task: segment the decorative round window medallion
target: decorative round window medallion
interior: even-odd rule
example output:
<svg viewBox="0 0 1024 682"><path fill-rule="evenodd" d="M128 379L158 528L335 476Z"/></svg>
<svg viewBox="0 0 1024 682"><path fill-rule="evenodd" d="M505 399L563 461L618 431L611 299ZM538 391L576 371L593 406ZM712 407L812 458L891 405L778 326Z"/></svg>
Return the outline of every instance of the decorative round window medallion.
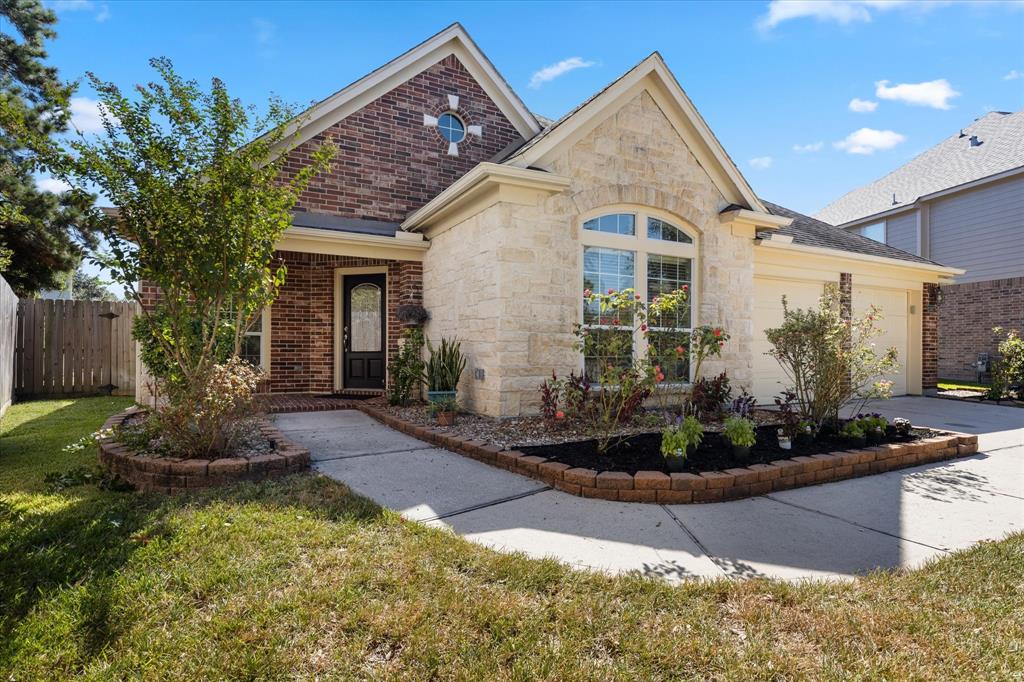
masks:
<svg viewBox="0 0 1024 682"><path fill-rule="evenodd" d="M448 142L457 144L463 141L466 135L465 125L459 116L452 112L446 112L439 117L438 122L438 131Z"/></svg>
<svg viewBox="0 0 1024 682"><path fill-rule="evenodd" d="M447 154L451 156L458 156L460 143L466 142L468 136L483 138L483 125L468 125L464 110L459 107L459 97L455 95L447 95L446 108L442 108L440 113L436 115L423 113L423 125L427 127L433 127L448 146Z"/></svg>

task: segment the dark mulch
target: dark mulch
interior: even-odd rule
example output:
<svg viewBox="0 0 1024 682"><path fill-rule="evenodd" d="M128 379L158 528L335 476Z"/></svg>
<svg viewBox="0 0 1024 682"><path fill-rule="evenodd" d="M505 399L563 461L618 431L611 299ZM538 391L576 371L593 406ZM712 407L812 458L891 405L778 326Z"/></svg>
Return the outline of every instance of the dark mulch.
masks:
<svg viewBox="0 0 1024 682"><path fill-rule="evenodd" d="M535 455L572 466L600 471L614 471L634 474L638 471L658 471L669 473L660 451L661 432L640 434L626 438L602 453L598 453L598 440L521 447L515 448L528 455ZM705 433L702 443L686 460L686 471L694 473L721 470L753 464L845 450L859 449L857 445L840 437L824 435L813 441L801 441L793 444L792 450L784 450L778 446L777 427L766 426L756 429L756 441L747 460L736 460L732 447L719 433ZM923 429L914 429L910 436L900 437L891 430L882 443L903 443L933 436L939 432Z"/></svg>

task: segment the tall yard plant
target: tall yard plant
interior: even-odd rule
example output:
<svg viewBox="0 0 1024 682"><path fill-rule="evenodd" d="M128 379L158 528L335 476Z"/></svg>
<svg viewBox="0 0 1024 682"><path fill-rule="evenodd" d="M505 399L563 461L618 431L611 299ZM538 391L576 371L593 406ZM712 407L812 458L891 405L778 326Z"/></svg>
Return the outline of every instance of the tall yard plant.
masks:
<svg viewBox="0 0 1024 682"><path fill-rule="evenodd" d="M882 313L872 305L863 316L843 319L838 288L829 284L820 300L817 308L791 309L783 296L784 319L781 326L765 330L772 348L769 354L777 360L788 378L799 409L818 433L824 426L836 424L842 407L852 405L858 413L869 400L890 397L892 383L884 378L898 369L896 348L876 352L874 340L881 333L876 324Z"/></svg>
<svg viewBox="0 0 1024 682"><path fill-rule="evenodd" d="M90 73L88 79L99 98L104 133L88 137L80 135L65 143L41 141L48 170L75 187L95 187L117 206L116 216L104 216L102 233L110 247L104 263L131 299L144 304L136 332L148 361L173 403L197 399L213 366L239 352L243 335L276 296L287 272L272 263L274 246L291 222L290 210L312 177L326 169L334 150L329 144L310 149L310 162L296 173L285 173L286 153L298 129L287 124L294 119L291 109L273 98L262 115L230 96L224 82L214 78L208 91L176 74L169 59L150 60L161 81L136 86L132 97ZM156 286L160 296L144 300L142 282Z"/></svg>
<svg viewBox="0 0 1024 682"><path fill-rule="evenodd" d="M461 375L465 369L467 361L461 350L461 343L456 339L450 339L442 337L440 345L435 348L427 338L426 342L429 354L424 373L424 379L428 385L428 390L435 392L455 392Z"/></svg>
<svg viewBox="0 0 1024 682"><path fill-rule="evenodd" d="M404 342L396 355L388 365L388 375L390 383L388 394L388 404L395 406L403 406L408 404L415 394L418 398L422 381L425 364L421 356L424 343L423 331L418 327L410 327L406 332Z"/></svg>

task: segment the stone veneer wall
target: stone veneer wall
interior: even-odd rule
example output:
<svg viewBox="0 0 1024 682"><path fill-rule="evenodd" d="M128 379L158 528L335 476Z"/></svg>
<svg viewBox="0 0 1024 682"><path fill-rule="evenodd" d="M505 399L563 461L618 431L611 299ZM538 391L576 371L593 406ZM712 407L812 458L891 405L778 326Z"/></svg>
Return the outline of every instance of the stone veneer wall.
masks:
<svg viewBox="0 0 1024 682"><path fill-rule="evenodd" d="M463 377L463 400L470 409L493 415L513 415L535 412L539 404L538 386L555 369L561 376L581 367L571 331L581 314L582 274L579 216L591 210L622 203L658 208L677 216L700 232L696 288L700 301L695 323L722 325L733 335L721 358L704 364L708 375L728 369L736 387L750 387L752 379L753 275L753 241L747 237L737 237L719 223L718 213L727 203L653 99L645 91L606 120L551 163L550 171L572 178L572 187L533 206L499 203L434 238L424 264L425 303L434 316L426 331L431 338L459 334L470 357L470 366L486 369L484 381Z"/></svg>
<svg viewBox="0 0 1024 682"><path fill-rule="evenodd" d="M976 377L975 364L978 352L986 352L994 359L997 355L998 337L990 331L997 326L1024 332L1024 277L1010 278L941 286L941 303L938 308L938 377L973 381Z"/></svg>

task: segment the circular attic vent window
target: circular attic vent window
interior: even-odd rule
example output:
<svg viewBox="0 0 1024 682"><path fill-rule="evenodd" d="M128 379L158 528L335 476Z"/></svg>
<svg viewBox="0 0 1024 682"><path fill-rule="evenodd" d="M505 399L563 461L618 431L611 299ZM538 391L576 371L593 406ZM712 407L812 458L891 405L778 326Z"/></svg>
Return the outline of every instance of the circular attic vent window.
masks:
<svg viewBox="0 0 1024 682"><path fill-rule="evenodd" d="M466 135L465 123L455 114L449 112L441 115L438 119L438 129L441 135L448 141L456 144L462 141Z"/></svg>

